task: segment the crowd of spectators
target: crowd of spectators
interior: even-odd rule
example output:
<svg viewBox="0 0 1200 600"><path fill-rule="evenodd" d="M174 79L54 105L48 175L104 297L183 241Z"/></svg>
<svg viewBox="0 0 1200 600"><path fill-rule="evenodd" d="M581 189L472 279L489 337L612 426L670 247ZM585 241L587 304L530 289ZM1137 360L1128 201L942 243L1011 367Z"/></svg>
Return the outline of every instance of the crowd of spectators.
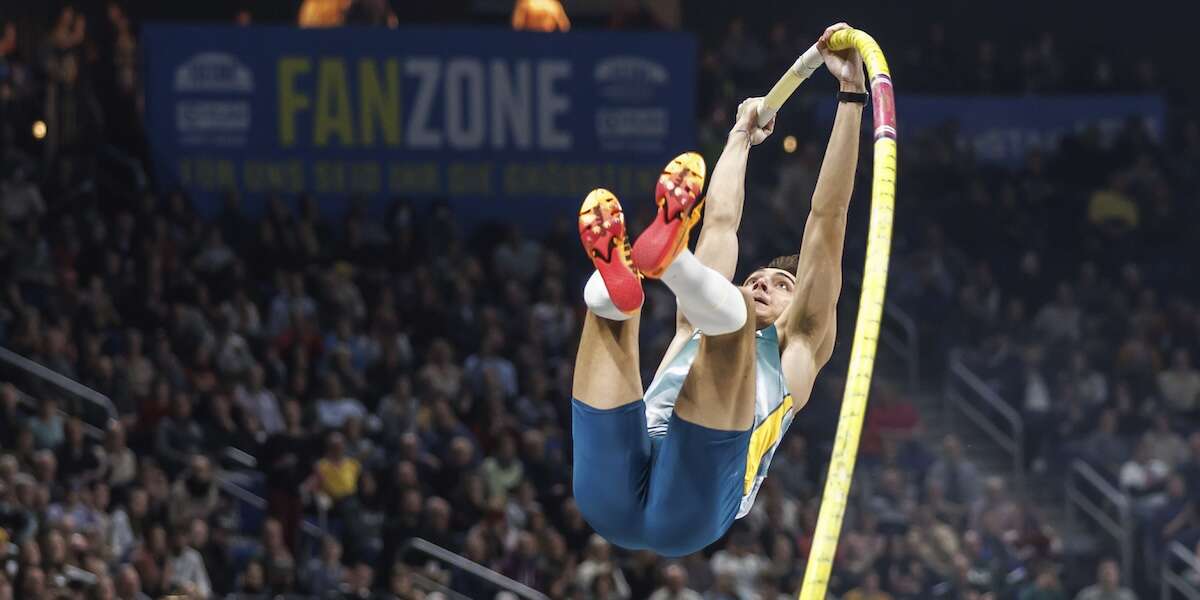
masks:
<svg viewBox="0 0 1200 600"><path fill-rule="evenodd" d="M98 15L64 9L44 34L0 23L0 344L112 398L118 419L88 420L86 401L8 371L0 379L0 600L20 598L274 597L435 598L440 584L473 598L492 597L486 583L406 549L406 539L421 537L559 599L770 600L793 597L810 550L842 369L832 365L783 446L753 511L709 551L675 560L612 548L589 529L570 496L570 381L586 267L569 220L536 239L504 225L463 232L446 205L398 201L380 218L353 201L344 216L324 219L310 197L272 197L263 216L249 214L233 193L216 219L200 219L183 193L155 190L144 181L135 31L114 2ZM1087 132L1015 169L989 169L938 136L907 139L891 297L918 318L933 379L952 347L1024 415L1031 470L1052 473L1071 457L1087 459L1135 497L1147 549L1174 538L1194 548L1200 540L1200 377L1191 360L1200 353L1194 276L1183 258L1197 254L1187 232L1200 152L1200 127L1188 121L1157 142L1133 123L1111 144ZM973 464L956 435L930 443L913 400L884 377L872 396L850 510L831 580L831 593L847 600L942 598L1059 599L1083 587L1080 600L1131 599L1112 560L1093 561L1064 577L1063 540L1019 491ZM1153 64L1120 71L1101 61L1091 81L1067 80L1050 35L1028 41L1015 65L999 62L995 43L981 43L976 61L951 57L936 26L928 43L901 59L923 65L912 90L956 80L955 91L1154 90ZM735 20L720 43L706 44L701 63L701 140L712 146L746 85L767 81L795 56L784 24L763 41ZM820 159L820 136L793 154L754 166L776 184L752 186L747 261L788 251L804 221L795 199L809 195ZM671 302L653 287L645 316L648 368L673 329ZM266 510L255 509L224 490L234 484L266 498ZM45 120L44 138L27 136L34 120Z"/></svg>

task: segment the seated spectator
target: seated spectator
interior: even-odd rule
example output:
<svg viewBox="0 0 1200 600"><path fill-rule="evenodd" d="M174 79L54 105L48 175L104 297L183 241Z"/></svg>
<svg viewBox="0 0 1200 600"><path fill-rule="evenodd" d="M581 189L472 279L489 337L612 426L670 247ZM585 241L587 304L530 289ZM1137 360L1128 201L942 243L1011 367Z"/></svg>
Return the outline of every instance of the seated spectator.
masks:
<svg viewBox="0 0 1200 600"><path fill-rule="evenodd" d="M1094 408L1104 404L1108 397L1108 385L1104 374L1092 366L1085 352L1078 351L1072 354L1068 379L1077 397L1087 405Z"/></svg>
<svg viewBox="0 0 1200 600"><path fill-rule="evenodd" d="M937 481L947 503L954 506L969 507L978 500L980 492L980 476L974 463L964 456L961 443L956 435L950 433L944 438L942 456L930 467L927 477L927 481Z"/></svg>
<svg viewBox="0 0 1200 600"><path fill-rule="evenodd" d="M687 572L681 564L670 564L663 570L663 585L649 596L649 600L702 600L701 595L687 586Z"/></svg>
<svg viewBox="0 0 1200 600"><path fill-rule="evenodd" d="M160 423L156 428L155 443L156 455L165 470L170 474L177 474L185 468L190 457L205 450L205 438L203 430L192 418L192 403L190 395L183 391L177 391L172 402L171 416Z"/></svg>
<svg viewBox="0 0 1200 600"><path fill-rule="evenodd" d="M105 437L103 448L98 452L99 456L101 475L113 489L122 489L133 483L137 475L137 458L133 452L126 444L125 427L121 421L115 420L110 422Z"/></svg>
<svg viewBox="0 0 1200 600"><path fill-rule="evenodd" d="M174 532L171 537L170 553L168 558L166 571L168 575L167 588L200 599L209 598L212 594L212 587L202 558L199 552L192 547L190 537L190 528L184 527Z"/></svg>
<svg viewBox="0 0 1200 600"><path fill-rule="evenodd" d="M1138 600L1132 591L1120 585L1120 570L1116 561L1112 559L1105 559L1100 562L1097 571L1097 579L1095 583L1085 588L1076 596L1076 600Z"/></svg>
<svg viewBox="0 0 1200 600"><path fill-rule="evenodd" d="M1119 484L1123 491L1132 496L1143 513L1148 513L1165 501L1162 491L1171 468L1165 463L1152 457L1149 445L1144 441L1139 443L1133 455L1121 468L1119 475Z"/></svg>
<svg viewBox="0 0 1200 600"><path fill-rule="evenodd" d="M180 477L172 487L168 509L170 521L174 526L179 527L190 524L193 519L208 520L218 508L220 500L218 488L209 459L202 455L193 455L188 469L181 473Z"/></svg>
<svg viewBox="0 0 1200 600"><path fill-rule="evenodd" d="M376 465L378 449L374 441L366 434L362 418L351 416L345 422L342 428L342 432L345 439L347 455L358 460L362 464L369 467Z"/></svg>
<svg viewBox="0 0 1200 600"><path fill-rule="evenodd" d="M981 529L984 523L989 519L993 518L999 531L1016 531L1019 527L1020 509L1006 489L1004 478L997 476L992 476L987 479L984 486L984 492L977 502L972 506L970 522L972 529Z"/></svg>
<svg viewBox="0 0 1200 600"><path fill-rule="evenodd" d="M1060 283L1057 288L1055 299L1043 307L1036 315L1034 321L1034 327L1039 332L1050 342L1061 342L1066 343L1078 341L1081 335L1082 314L1075 302L1073 290L1068 283Z"/></svg>
<svg viewBox="0 0 1200 600"><path fill-rule="evenodd" d="M246 385L238 385L234 391L234 398L241 410L255 415L264 432L269 435L282 431L285 427L283 416L275 395L272 391L264 387L265 375L261 366L255 364L248 369L248 381Z"/></svg>
<svg viewBox="0 0 1200 600"><path fill-rule="evenodd" d="M60 475L66 479L89 482L98 477L100 464L96 450L91 443L84 439L83 426L78 417L73 417L66 421L65 435L65 442L59 446L57 454Z"/></svg>
<svg viewBox="0 0 1200 600"><path fill-rule="evenodd" d="M278 520L269 517L263 524L262 531L261 546L255 561L262 567L263 585L274 593L287 593L293 591L296 571L296 563L292 553L286 546L281 524Z"/></svg>
<svg viewBox="0 0 1200 600"><path fill-rule="evenodd" d="M326 536L322 541L320 556L311 559L305 570L304 579L308 593L321 598L332 596L341 591L341 586L347 582L349 574L345 566L341 563L342 547L335 537Z"/></svg>
<svg viewBox="0 0 1200 600"><path fill-rule="evenodd" d="M272 596L269 589L266 584L265 570L262 563L257 560L251 560L246 565L238 579L237 587L237 594L242 598L263 598Z"/></svg>
<svg viewBox="0 0 1200 600"><path fill-rule="evenodd" d="M463 371L475 394L481 394L484 389L484 379L485 373L490 373L499 383L507 398L514 398L517 394L517 377L516 370L512 362L500 354L504 345L504 336L499 330L491 330L485 334L480 346L479 352L468 357L464 363Z"/></svg>
<svg viewBox="0 0 1200 600"><path fill-rule="evenodd" d="M349 359L349 364L356 372L365 372L378 350L372 349L370 340L364 335L354 330L352 319L343 317L336 322L333 332L325 337L323 347L327 358L332 358L336 352L345 352Z"/></svg>
<svg viewBox="0 0 1200 600"><path fill-rule="evenodd" d="M58 399L50 395L40 400L37 413L33 418L28 419L26 423L33 436L35 445L39 449L57 449L65 439L65 422L58 409Z"/></svg>
<svg viewBox="0 0 1200 600"><path fill-rule="evenodd" d="M25 414L20 407L20 394L14 385L7 383L0 384L0 447L11 448L15 446L18 432L26 420Z"/></svg>
<svg viewBox="0 0 1200 600"><path fill-rule="evenodd" d="M366 408L358 399L344 394L341 379L336 375L330 374L325 377L325 393L317 402L316 408L318 424L324 429L340 429L350 417L364 419L367 414Z"/></svg>
<svg viewBox="0 0 1200 600"><path fill-rule="evenodd" d="M406 374L395 377L390 393L382 397L376 411L379 421L379 428L385 444L394 445L398 444L400 436L405 433L413 432L416 428L420 403L418 398L412 395L412 381Z"/></svg>
<svg viewBox="0 0 1200 600"><path fill-rule="evenodd" d="M533 305L530 314L531 321L545 337L545 341L551 349L559 349L564 347L570 337L575 331L575 311L566 300L562 285L559 281L552 279L546 279L542 285L540 300Z"/></svg>
<svg viewBox="0 0 1200 600"><path fill-rule="evenodd" d="M360 502L358 497L359 487L359 478L362 472L362 465L358 460L346 454L345 439L341 433L333 432L328 437L325 455L315 464L309 487L319 493L320 502L328 507L331 514L340 521L345 530L346 539L361 543L366 541L361 526ZM360 557L362 548L355 546L350 548L351 557Z"/></svg>
<svg viewBox="0 0 1200 600"><path fill-rule="evenodd" d="M841 544L844 548L839 554L839 560L835 566L840 578L850 583L857 583L871 570L875 568L876 561L886 552L886 538L880 531L878 519L874 513L868 510L858 512L852 531L847 531ZM811 537L815 532L815 523L817 516L817 509L814 505L810 510L811 516L806 524L806 531L809 538L801 542L802 554L811 551Z"/></svg>
<svg viewBox="0 0 1200 600"><path fill-rule="evenodd" d="M908 517L915 504L915 498L905 481L904 475L896 468L886 468L880 475L878 485L867 502L867 507L878 520L881 532L899 534L906 530L909 523Z"/></svg>
<svg viewBox="0 0 1200 600"><path fill-rule="evenodd" d="M432 342L427 353L426 363L418 372L418 378L424 389L438 392L443 398L457 398L461 394L463 373L462 369L453 362L453 351L448 341L443 338L438 338Z"/></svg>
<svg viewBox="0 0 1200 600"><path fill-rule="evenodd" d="M808 441L806 437L798 432L794 432L784 438L782 449L773 460L771 478L780 483L786 493L794 497L807 497L816 487L809 469Z"/></svg>
<svg viewBox="0 0 1200 600"><path fill-rule="evenodd" d="M769 562L765 559L751 536L745 531L734 531L728 538L725 547L713 554L711 561L712 569L715 575L730 577L739 596L744 597L754 597L760 576L770 567Z"/></svg>
<svg viewBox="0 0 1200 600"><path fill-rule="evenodd" d="M584 559L577 567L576 576L576 584L579 590L592 590L595 578L611 578L609 591L621 598L629 598L629 589L623 571L612 561L610 544L598 535L593 535L589 541Z"/></svg>
<svg viewBox="0 0 1200 600"><path fill-rule="evenodd" d="M530 532L521 532L515 550L497 566L499 571L506 576L533 589L545 589L552 574L543 571L540 567L538 542Z"/></svg>
<svg viewBox="0 0 1200 600"><path fill-rule="evenodd" d="M890 383L880 382L875 385L871 403L864 421L860 451L865 456L877 459L882 452L883 438L903 442L909 440L920 425L919 415L913 403L901 396Z"/></svg>
<svg viewBox="0 0 1200 600"><path fill-rule="evenodd" d="M131 564L126 564L119 568L115 577L115 583L116 597L122 600L150 600L149 596L142 592L142 585L140 576L137 570Z"/></svg>
<svg viewBox="0 0 1200 600"><path fill-rule="evenodd" d="M1018 600L1067 600L1060 582L1057 568L1052 565L1044 565L1038 570L1034 581L1023 588L1018 595Z"/></svg>
<svg viewBox="0 0 1200 600"><path fill-rule="evenodd" d="M494 455L484 459L480 467L480 471L488 487L489 495L494 498L502 498L511 493L522 480L524 475L523 466L516 453L516 443L511 435L501 436Z"/></svg>
<svg viewBox="0 0 1200 600"><path fill-rule="evenodd" d="M1117 475L1121 465L1129 455L1126 442L1118 433L1118 424L1117 413L1110 408L1101 413L1097 429L1089 435L1082 441L1081 448L1084 457L1098 467L1112 475Z"/></svg>
<svg viewBox="0 0 1200 600"><path fill-rule="evenodd" d="M427 499L424 512L425 516L419 536L429 541L444 548L455 550L460 548L460 538L451 528L452 507L445 499L435 496Z"/></svg>
<svg viewBox="0 0 1200 600"><path fill-rule="evenodd" d="M954 557L961 552L958 536L949 525L936 519L932 507L925 505L917 506L913 526L907 533L908 542L914 553L931 569L939 576L947 577L952 573Z"/></svg>
<svg viewBox="0 0 1200 600"><path fill-rule="evenodd" d="M1195 415L1200 407L1200 372L1192 365L1191 356L1187 349L1179 348L1173 352L1171 367L1158 373L1157 378L1158 389L1170 410L1177 414Z"/></svg>
<svg viewBox="0 0 1200 600"><path fill-rule="evenodd" d="M1151 459L1160 461L1172 469L1184 463L1189 455L1188 446L1181 435L1173 429L1170 416L1165 413L1157 413L1153 419L1153 428L1145 432L1141 439L1141 443L1146 445L1148 454Z"/></svg>
<svg viewBox="0 0 1200 600"><path fill-rule="evenodd" d="M271 337L278 337L291 323L294 315L298 315L304 319L311 319L315 317L317 312L317 303L306 293L303 274L295 273L287 275L280 273L276 280L282 283L276 296L271 300L268 311L267 334Z"/></svg>

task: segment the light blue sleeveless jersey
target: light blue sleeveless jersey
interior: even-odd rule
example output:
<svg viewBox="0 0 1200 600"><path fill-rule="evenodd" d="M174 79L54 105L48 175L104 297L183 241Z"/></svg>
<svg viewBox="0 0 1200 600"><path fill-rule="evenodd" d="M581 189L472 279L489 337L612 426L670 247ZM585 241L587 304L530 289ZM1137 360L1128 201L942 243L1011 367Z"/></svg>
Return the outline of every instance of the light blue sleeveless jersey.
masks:
<svg viewBox="0 0 1200 600"><path fill-rule="evenodd" d="M762 482L766 477L771 460L783 436L791 424L795 413L794 406L781 370L779 341L776 329L773 325L756 332L756 359L757 365L754 431L751 438L747 460L744 491L737 519L745 516L751 508ZM697 331L650 385L645 394L646 414L649 435L653 438L666 435L669 421L682 386L695 358L702 333Z"/></svg>

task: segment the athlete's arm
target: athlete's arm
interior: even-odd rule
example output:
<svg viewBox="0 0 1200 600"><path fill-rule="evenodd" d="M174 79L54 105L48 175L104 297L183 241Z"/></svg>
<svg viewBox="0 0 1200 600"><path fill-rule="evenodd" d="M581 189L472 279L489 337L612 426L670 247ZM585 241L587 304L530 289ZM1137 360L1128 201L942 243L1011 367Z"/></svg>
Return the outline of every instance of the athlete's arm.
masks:
<svg viewBox="0 0 1200 600"><path fill-rule="evenodd" d="M741 221L744 198L744 182L749 149L765 140L773 131L775 123L774 117L765 127L758 127L758 110L762 102L762 98L749 98L739 105L734 126L730 132L727 142L709 180L701 230L694 254L701 263L719 272L728 279L732 279L736 266L738 254L737 232ZM677 311L677 326L676 333L664 356L660 369L686 344L694 330L681 311Z"/></svg>
<svg viewBox="0 0 1200 600"><path fill-rule="evenodd" d="M727 142L716 164L708 187L702 227L694 254L702 263L719 272L728 279L732 279L736 268L738 253L737 231L741 221L744 199L744 184L749 148L765 140L774 131L775 119L762 128L757 127L758 112L762 102L762 98L752 98L744 101L739 105L735 124L729 135Z"/></svg>
<svg viewBox="0 0 1200 600"><path fill-rule="evenodd" d="M795 392L810 389L818 371L830 358L836 333L836 308L841 286L841 264L845 238L847 214L856 172L863 104L841 102L838 107L831 136L817 181L801 246L795 291L792 301L781 318L782 367L790 389ZM861 59L854 49L833 53L825 47L832 32L849 27L841 23L827 29L818 43L827 66L839 79L842 92L865 92L865 83Z"/></svg>

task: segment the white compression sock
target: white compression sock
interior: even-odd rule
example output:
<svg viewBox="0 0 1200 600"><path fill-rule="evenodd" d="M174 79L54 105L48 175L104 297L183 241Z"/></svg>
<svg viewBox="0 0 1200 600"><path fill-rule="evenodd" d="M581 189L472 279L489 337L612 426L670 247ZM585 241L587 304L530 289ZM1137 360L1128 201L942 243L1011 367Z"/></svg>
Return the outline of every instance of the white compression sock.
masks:
<svg viewBox="0 0 1200 600"><path fill-rule="evenodd" d="M690 323L706 335L713 336L730 333L738 330L745 324L747 312L745 302L740 290L716 271L704 265L688 250L684 249L664 272L661 279L675 294L679 308Z"/></svg>
<svg viewBox="0 0 1200 600"><path fill-rule="evenodd" d="M604 283L599 271L594 271L585 285L584 295L585 303L590 311L602 318L617 321L627 320L633 316L623 312L615 306Z"/></svg>

